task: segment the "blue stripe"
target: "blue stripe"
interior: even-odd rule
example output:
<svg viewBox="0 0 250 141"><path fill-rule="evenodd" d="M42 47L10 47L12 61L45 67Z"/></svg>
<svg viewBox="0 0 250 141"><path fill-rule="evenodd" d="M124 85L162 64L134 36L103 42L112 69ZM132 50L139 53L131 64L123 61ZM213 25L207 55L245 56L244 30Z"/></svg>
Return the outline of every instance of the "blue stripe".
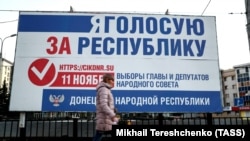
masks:
<svg viewBox="0 0 250 141"><path fill-rule="evenodd" d="M124 100L120 99L120 105L116 105L120 112L222 112L222 107L220 95L220 91L159 91L137 90L113 90L114 97L121 97L125 98ZM95 104L75 104L70 105L72 97L95 97L97 91L93 90L76 90L54 89L45 89L43 95L42 107L42 111L95 111ZM165 103L161 104L160 103L154 104L143 104L143 97L150 97L152 98L157 97L159 102L161 98L165 98L167 97L176 98L175 105L166 105ZM181 103L184 101L177 101L181 98L208 98L211 105L195 105L194 100L193 103L187 103L189 104ZM52 104L49 100L49 94L60 95L64 94L65 98L64 102L60 103L60 106L56 107L52 105ZM130 99L134 98L138 103L132 104L132 100L125 104L126 98L130 98ZM142 104L141 106L140 101Z"/></svg>
<svg viewBox="0 0 250 141"><path fill-rule="evenodd" d="M20 15L19 20L18 31L21 32L90 32L90 31L92 27L91 20L92 16L80 16L72 15L74 16L60 15Z"/></svg>

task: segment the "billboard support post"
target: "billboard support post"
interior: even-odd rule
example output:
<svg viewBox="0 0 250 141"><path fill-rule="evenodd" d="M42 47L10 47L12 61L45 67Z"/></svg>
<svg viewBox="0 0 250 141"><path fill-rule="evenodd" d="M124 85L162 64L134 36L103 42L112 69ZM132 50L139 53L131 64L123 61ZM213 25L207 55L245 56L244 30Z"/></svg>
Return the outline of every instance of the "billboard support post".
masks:
<svg viewBox="0 0 250 141"><path fill-rule="evenodd" d="M163 125L163 121L164 117L163 118L163 113L159 113L158 115L159 125Z"/></svg>
<svg viewBox="0 0 250 141"><path fill-rule="evenodd" d="M212 125L213 124L212 121L212 113L207 113L206 117L207 123L207 125Z"/></svg>
<svg viewBox="0 0 250 141"><path fill-rule="evenodd" d="M76 138L77 136L77 125L78 119L77 118L73 118L73 137Z"/></svg>
<svg viewBox="0 0 250 141"><path fill-rule="evenodd" d="M26 134L26 130L25 125L26 124L25 121L25 116L26 116L25 112L21 112L20 115L19 123L20 133L20 137L23 138L24 138Z"/></svg>

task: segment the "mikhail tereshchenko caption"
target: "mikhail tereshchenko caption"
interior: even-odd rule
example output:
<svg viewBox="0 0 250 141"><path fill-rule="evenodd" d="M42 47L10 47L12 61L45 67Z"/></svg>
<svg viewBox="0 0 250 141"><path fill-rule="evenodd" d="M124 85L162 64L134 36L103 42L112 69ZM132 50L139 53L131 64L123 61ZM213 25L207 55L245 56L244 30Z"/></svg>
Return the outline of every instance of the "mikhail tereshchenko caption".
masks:
<svg viewBox="0 0 250 141"><path fill-rule="evenodd" d="M176 137L212 137L212 136L216 138L223 137L237 137L244 138L245 136L245 130L243 129L221 129L223 128L211 130L202 129L196 130L184 129L178 130L180 129L166 130L161 130L153 128L147 128L139 130L133 129L126 129L122 128L124 129L115 129L115 136L118 137L144 137L148 136L153 137Z"/></svg>

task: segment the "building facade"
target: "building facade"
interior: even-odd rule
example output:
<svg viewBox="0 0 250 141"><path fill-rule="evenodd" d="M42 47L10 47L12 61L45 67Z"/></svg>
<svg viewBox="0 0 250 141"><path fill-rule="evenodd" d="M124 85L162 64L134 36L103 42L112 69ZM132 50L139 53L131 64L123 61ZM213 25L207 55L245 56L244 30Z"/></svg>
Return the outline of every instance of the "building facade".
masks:
<svg viewBox="0 0 250 141"><path fill-rule="evenodd" d="M223 101L224 108L225 107L229 107L234 106L234 99L239 97L238 94L237 84L235 70L233 69L229 69L227 70L223 70L221 71L222 81L222 89L223 97L222 95Z"/></svg>
<svg viewBox="0 0 250 141"><path fill-rule="evenodd" d="M13 65L13 63L3 58L2 57L0 64L0 88L3 88L4 81L5 82L7 89L7 93L11 92L10 91L11 81L11 76Z"/></svg>
<svg viewBox="0 0 250 141"><path fill-rule="evenodd" d="M237 85L238 93L238 97L236 98L234 98L234 105L232 109L232 111L237 111L239 112L241 117L250 117L250 63L245 63L247 64L243 64L234 66L234 67L236 74Z"/></svg>

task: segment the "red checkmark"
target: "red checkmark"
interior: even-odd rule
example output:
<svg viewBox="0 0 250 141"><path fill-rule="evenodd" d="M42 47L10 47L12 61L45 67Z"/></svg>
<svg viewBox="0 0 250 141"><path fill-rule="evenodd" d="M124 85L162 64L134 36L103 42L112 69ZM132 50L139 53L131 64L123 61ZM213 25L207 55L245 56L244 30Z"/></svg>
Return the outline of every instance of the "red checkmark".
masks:
<svg viewBox="0 0 250 141"><path fill-rule="evenodd" d="M54 79L55 75L55 68L54 64L47 59L43 58L42 59L38 59L33 62L30 66L28 70L28 74L30 81L34 84L39 86L43 86L49 84Z"/></svg>

